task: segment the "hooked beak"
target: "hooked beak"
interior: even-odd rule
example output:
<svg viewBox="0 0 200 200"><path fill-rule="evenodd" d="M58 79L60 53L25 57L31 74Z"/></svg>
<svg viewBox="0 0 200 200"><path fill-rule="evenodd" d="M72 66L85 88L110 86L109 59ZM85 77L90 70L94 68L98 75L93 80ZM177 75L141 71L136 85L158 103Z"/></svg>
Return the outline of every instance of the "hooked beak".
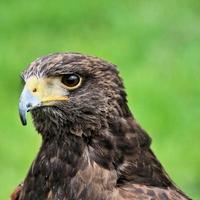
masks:
<svg viewBox="0 0 200 200"><path fill-rule="evenodd" d="M19 112L21 121L24 126L27 125L27 121L26 117L27 113L28 112L33 108L40 107L41 105L41 101L37 98L39 97L34 96L30 91L25 88L24 89L22 92L19 102Z"/></svg>
<svg viewBox="0 0 200 200"><path fill-rule="evenodd" d="M27 112L28 112L36 108L43 106L50 106L54 105L56 101L66 101L68 100L68 96L69 94L67 89L63 86L58 77L46 78L38 78L34 76L32 76L27 80L24 88L20 97L19 104L19 112L21 121L23 125L27 125L27 118L26 120Z"/></svg>

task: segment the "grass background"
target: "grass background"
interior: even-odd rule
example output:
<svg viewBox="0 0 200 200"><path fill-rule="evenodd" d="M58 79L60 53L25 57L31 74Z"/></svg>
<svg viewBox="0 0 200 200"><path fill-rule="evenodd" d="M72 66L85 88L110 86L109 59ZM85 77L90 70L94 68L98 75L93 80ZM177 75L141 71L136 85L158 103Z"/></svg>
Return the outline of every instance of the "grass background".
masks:
<svg viewBox="0 0 200 200"><path fill-rule="evenodd" d="M21 90L19 74L30 62L39 56L59 51L75 51L98 56L108 60L118 65L126 85L131 109L140 123L150 134L153 139L153 149L175 182L188 194L195 199L200 199L200 157L199 153L200 143L200 57L200 0L151 0L125 0L73 1L59 0L55 1L39 0L32 1L20 0L1 0L0 5L0 139L0 200L9 200L9 194L18 183L23 180L40 144L40 137L35 133L30 117L27 128L21 126L18 115L18 98Z"/></svg>

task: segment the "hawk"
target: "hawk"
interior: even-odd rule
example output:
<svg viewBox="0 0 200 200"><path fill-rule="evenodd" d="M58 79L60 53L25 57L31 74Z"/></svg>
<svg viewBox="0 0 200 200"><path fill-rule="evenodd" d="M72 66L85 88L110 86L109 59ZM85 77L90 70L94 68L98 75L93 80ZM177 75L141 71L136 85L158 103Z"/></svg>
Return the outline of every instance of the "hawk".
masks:
<svg viewBox="0 0 200 200"><path fill-rule="evenodd" d="M150 148L151 143L151 139L147 133L140 127L131 113L127 103L126 93L118 71L115 65L96 57L88 56L77 53L57 53L42 57L32 62L22 74L25 85L20 98L19 107L19 112L23 126L27 124L26 118L27 112L31 113L36 130L42 137L42 143L38 154L33 162L25 179L17 188L11 196L11 200L183 200L190 199L172 181Z"/></svg>

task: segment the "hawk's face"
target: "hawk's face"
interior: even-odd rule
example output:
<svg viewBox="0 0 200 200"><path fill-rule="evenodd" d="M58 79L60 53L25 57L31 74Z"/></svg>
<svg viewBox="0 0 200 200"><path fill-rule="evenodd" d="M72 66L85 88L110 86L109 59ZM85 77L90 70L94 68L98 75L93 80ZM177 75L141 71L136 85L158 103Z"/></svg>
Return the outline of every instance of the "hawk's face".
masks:
<svg viewBox="0 0 200 200"><path fill-rule="evenodd" d="M100 126L106 125L105 121L109 118L123 115L123 103L125 99L125 95L122 83L115 66L97 58L84 56L79 54L58 53L37 59L37 60L30 64L27 70L25 70L22 76L25 81L25 86L21 95L19 107L21 119L23 124L26 125L26 112L31 111L37 131L44 133L52 128L64 127L68 126L74 134L81 135L83 130L89 130L101 128Z"/></svg>

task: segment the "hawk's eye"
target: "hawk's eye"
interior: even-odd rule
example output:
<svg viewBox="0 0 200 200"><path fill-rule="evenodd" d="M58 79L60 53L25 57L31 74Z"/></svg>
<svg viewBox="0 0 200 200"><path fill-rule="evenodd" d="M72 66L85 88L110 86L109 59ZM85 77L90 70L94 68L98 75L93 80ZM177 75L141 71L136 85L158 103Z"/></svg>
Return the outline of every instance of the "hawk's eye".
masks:
<svg viewBox="0 0 200 200"><path fill-rule="evenodd" d="M75 89L79 87L81 83L81 79L82 80L80 76L76 74L65 74L67 75L63 75L61 81L65 86L67 86L68 89Z"/></svg>

